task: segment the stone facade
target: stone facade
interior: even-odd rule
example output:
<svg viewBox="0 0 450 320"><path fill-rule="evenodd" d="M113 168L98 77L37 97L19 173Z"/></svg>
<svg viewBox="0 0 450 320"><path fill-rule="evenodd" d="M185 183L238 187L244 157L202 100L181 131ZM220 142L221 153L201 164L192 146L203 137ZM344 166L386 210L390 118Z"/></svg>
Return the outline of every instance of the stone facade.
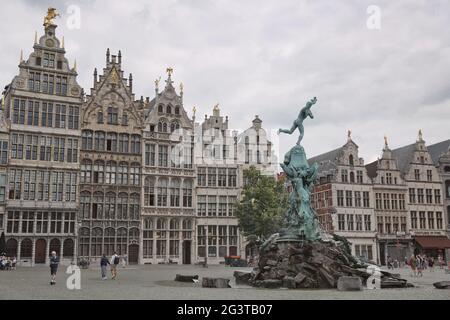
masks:
<svg viewBox="0 0 450 320"><path fill-rule="evenodd" d="M33 51L25 61L21 56L19 67L19 73L5 89L5 115L10 123L9 134L10 150L8 172L8 190L5 227L8 250L8 255L17 255L18 264L27 265L48 262L48 253L55 250L65 264L76 258L77 238L76 216L78 208L78 172L79 168L78 155L80 130L79 117L83 94L82 88L78 85L76 67L70 67L66 58L63 44L56 36L56 25L51 25L45 28L45 34L35 41Z"/></svg>
<svg viewBox="0 0 450 320"><path fill-rule="evenodd" d="M132 74L126 79L123 73L121 52L111 56L108 48L106 56L106 66L100 76L94 70L94 83L90 93L83 104L81 116L81 147L80 151L81 169L80 173L79 248L79 257L86 258L91 260L98 259L103 253L110 257L116 250L119 255L126 257L129 263L139 263L141 200L142 140L144 102L135 100L132 87Z"/></svg>
<svg viewBox="0 0 450 320"><path fill-rule="evenodd" d="M143 152L144 156L143 167L142 252L142 263L193 263L195 258L195 186L195 169L193 163L193 121L188 116L183 106L183 93L181 84L179 94L174 87L171 75L173 70L169 68L165 88L159 93L159 81L156 80L155 97L145 105L145 121L143 133Z"/></svg>
<svg viewBox="0 0 450 320"><path fill-rule="evenodd" d="M373 183L373 197L375 200L375 212L377 232L377 237L379 260L381 264L385 265L389 257L395 260L404 261L405 257L409 257L413 252L414 247L411 235L411 226L407 206L408 188L400 170L389 146L386 137L381 159L366 166Z"/></svg>
<svg viewBox="0 0 450 320"><path fill-rule="evenodd" d="M369 260L376 261L378 256L376 248L375 233L376 235L373 192L373 186L365 168L363 159L358 156L358 147L351 137L349 132L347 143L340 148L307 160L311 165L316 162L319 164L317 179L312 195L312 204L318 215L319 221L325 230L347 238L351 245L352 254Z"/></svg>

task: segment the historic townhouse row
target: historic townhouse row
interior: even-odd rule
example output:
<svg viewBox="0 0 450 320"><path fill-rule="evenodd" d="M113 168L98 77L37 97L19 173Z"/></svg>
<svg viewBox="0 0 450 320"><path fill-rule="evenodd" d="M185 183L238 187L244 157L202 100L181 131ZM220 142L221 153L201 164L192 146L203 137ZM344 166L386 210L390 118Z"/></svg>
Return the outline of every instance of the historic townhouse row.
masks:
<svg viewBox="0 0 450 320"><path fill-rule="evenodd" d="M155 81L155 98L135 99L132 75L124 77L121 52L114 56L107 49L105 66L100 74L94 69L92 88L87 96L77 82L76 63L71 67L65 57L64 40L60 41L55 34L57 26L51 24L44 27L44 35L35 39L34 49L27 59L20 58L19 73L4 90L0 119L0 232L5 232L7 243L7 256L17 256L20 264L31 265L48 262L49 253L54 250L62 257L64 264L83 258L95 263L102 253L109 255L116 251L131 263L195 263L210 257L209 263L221 263L227 255L245 255L245 245L238 229L233 207L243 185L243 170L252 164L273 174L271 145L258 117L254 120L251 128L239 135L233 131L233 138L225 143L223 137L230 134L226 129L218 135L208 136L209 128L218 127L209 120L201 125L195 122L195 112L191 119L184 108L182 83L178 92L173 85L171 68L167 69L168 76L163 91L159 92L159 80ZM202 148L214 151L206 157ZM213 117L217 123L216 106Z"/></svg>
<svg viewBox="0 0 450 320"><path fill-rule="evenodd" d="M310 159L310 163L319 162L319 175L313 194L313 202L320 221L325 229L348 238L352 244L352 250L355 255L385 264L388 256L401 262L415 252L421 251L434 256L441 255L449 257L450 242L448 238L450 215L450 178L450 139L427 147L421 133L415 143L395 150L390 149L386 138L381 158L365 166L363 159L358 157L358 146L353 142L349 131L347 143L342 147Z"/></svg>

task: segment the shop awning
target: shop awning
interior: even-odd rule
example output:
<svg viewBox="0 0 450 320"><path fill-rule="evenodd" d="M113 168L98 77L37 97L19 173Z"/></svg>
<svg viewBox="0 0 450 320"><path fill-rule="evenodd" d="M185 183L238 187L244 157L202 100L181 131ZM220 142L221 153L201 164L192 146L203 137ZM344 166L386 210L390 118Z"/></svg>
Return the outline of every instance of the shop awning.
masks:
<svg viewBox="0 0 450 320"><path fill-rule="evenodd" d="M450 241L447 237L441 236L417 236L416 235L415 240L423 249L441 249L450 248Z"/></svg>

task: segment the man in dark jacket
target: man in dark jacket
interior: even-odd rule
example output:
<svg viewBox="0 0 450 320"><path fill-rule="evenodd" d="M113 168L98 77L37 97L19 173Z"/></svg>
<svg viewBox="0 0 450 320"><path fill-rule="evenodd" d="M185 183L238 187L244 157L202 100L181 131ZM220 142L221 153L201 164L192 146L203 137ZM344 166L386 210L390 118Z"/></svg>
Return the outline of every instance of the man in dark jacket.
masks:
<svg viewBox="0 0 450 320"><path fill-rule="evenodd" d="M107 267L110 263L108 259L105 254L102 254L101 260L100 262L101 268L101 272L102 280L106 280L107 279L106 275L107 271Z"/></svg>
<svg viewBox="0 0 450 320"><path fill-rule="evenodd" d="M55 280L58 267L60 261L58 256L57 256L55 251L52 251L50 259L50 263L51 279L50 283L51 285L55 285L56 281Z"/></svg>

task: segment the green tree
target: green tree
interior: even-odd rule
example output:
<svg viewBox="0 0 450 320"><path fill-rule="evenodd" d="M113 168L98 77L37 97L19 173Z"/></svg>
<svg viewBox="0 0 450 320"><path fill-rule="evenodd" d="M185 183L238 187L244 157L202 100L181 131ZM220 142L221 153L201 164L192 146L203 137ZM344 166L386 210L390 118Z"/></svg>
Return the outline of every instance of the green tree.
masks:
<svg viewBox="0 0 450 320"><path fill-rule="evenodd" d="M274 177L262 175L261 172L253 166L244 171L244 177L245 185L242 194L242 199L236 205L235 212L238 219L239 227L248 240L252 242L258 240L263 241L274 233L279 232L282 225L284 214L287 208L287 199L288 195L285 190L283 182L276 181Z"/></svg>

